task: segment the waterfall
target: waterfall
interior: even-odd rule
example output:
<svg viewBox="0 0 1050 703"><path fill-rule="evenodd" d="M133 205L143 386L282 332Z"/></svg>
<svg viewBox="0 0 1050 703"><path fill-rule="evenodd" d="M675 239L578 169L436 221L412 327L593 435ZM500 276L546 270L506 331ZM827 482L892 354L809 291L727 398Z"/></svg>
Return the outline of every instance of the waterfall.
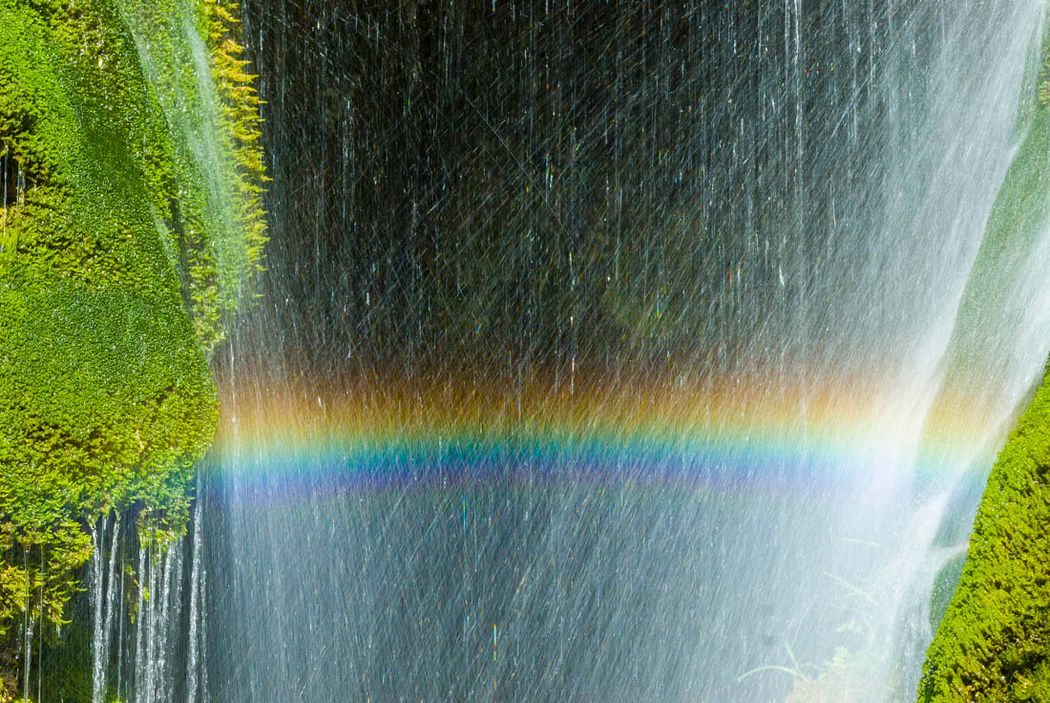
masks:
<svg viewBox="0 0 1050 703"><path fill-rule="evenodd" d="M227 402L208 528L210 551L209 677L215 696L226 701L443 700L911 700L930 629L929 597L941 566L966 545L957 527L973 518L975 492L1050 352L1050 300L1041 279L1050 241L1045 217L1023 236L1004 236L1003 210L1031 124L1046 6L1042 1L810 3L797 0L719 7L494 3L484 9L245 3L245 28L262 82L274 179L270 202L274 236L262 302L241 324L220 373Z"/></svg>
<svg viewBox="0 0 1050 703"><path fill-rule="evenodd" d="M92 607L93 631L92 646L93 656L92 681L92 703L105 703L108 667L110 659L110 647L117 593L116 582L123 579L116 568L120 542L120 518L119 514L114 517L110 540L108 561L104 562L106 558L106 531L108 520L104 518L92 531Z"/></svg>
<svg viewBox="0 0 1050 703"><path fill-rule="evenodd" d="M130 703L168 703L208 700L207 678L204 673L204 636L205 590L203 512L199 501L194 506L188 535L170 542L138 545L133 533L121 532L121 515L103 518L92 530L94 552L91 564L90 592L93 629L92 642L92 703L108 701L114 696ZM126 558L136 564L135 570L129 574L124 568ZM190 563L189 571L183 568L186 559Z"/></svg>
<svg viewBox="0 0 1050 703"><path fill-rule="evenodd" d="M214 366L226 401L214 470L202 475L185 537L145 537L132 513L103 515L92 528L87 592L80 598L92 703L402 700L841 700L856 703L910 700L931 629L933 582L960 553L986 471L1050 352L1050 291L1043 279L1050 252L1050 193L1026 170L1040 158L1045 0L762 0L750 3L414 3L245 0L243 30L266 103L273 240L259 298L238 322ZM194 5L180 0L168 8L122 5L118 10L172 137L176 190L191 190L180 217L154 212L171 264L179 265L181 228L200 228L232 301L243 268L237 212L208 53ZM19 633L22 695L28 697L47 655L41 615L28 606ZM20 169L4 175L5 203L25 189Z"/></svg>
<svg viewBox="0 0 1050 703"><path fill-rule="evenodd" d="M1005 238L1019 267L992 263L998 202L1027 132L1045 3L874 1L867 3L759 2L741 8L496 5L481 11L245 4L245 21L265 99L275 178L270 203L275 235L262 303L236 334L222 378L229 400L209 533L220 545L213 554L210 679L222 700L654 700L909 700L930 630L928 600L939 566L964 545L946 525L970 520L977 485L1050 351L1048 304L1037 271L1050 241L1045 221L1027 238ZM991 275L997 315L975 306L975 282Z"/></svg>
<svg viewBox="0 0 1050 703"><path fill-rule="evenodd" d="M187 685L187 703L195 703L199 700L206 700L207 684L206 669L203 665L203 657L206 650L206 631L203 625L204 610L203 606L206 590L206 573L203 561L203 509L194 510L192 534L193 540L190 582L189 625L189 644L186 675Z"/></svg>

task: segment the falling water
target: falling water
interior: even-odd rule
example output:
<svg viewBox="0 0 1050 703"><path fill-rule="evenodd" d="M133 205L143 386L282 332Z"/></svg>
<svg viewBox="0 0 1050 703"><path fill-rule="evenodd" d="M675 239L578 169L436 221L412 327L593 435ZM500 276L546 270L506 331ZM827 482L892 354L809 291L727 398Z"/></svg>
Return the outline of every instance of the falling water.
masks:
<svg viewBox="0 0 1050 703"><path fill-rule="evenodd" d="M204 652L206 652L206 632L202 620L204 613L203 605L206 591L206 569L203 563L203 510L198 508L194 512L192 532L193 537L192 548L192 558L190 578L188 650L186 678L187 683L186 694L186 703L192 703L206 699L207 685L206 669L202 666Z"/></svg>
<svg viewBox="0 0 1050 703"><path fill-rule="evenodd" d="M245 1L245 34L267 102L273 240L261 301L235 334L221 368L226 420L210 491L204 562L195 540L189 609L209 616L190 629L190 652L207 652L207 678L216 701L481 700L910 700L931 630L929 596L943 562L961 551L982 477L1050 351L1050 290L1043 282L1050 228L997 243L995 205L1031 121L1045 6L1041 0L695 3L669 8L631 2L442 4ZM137 700L174 700L166 640L182 595L180 550L139 557L150 600L140 596L133 677ZM187 699L205 700L203 671L188 675Z"/></svg>
<svg viewBox="0 0 1050 703"><path fill-rule="evenodd" d="M106 556L106 530L109 520L103 520L92 531L92 572L93 580L91 590L92 595L93 635L92 641L93 661L92 674L93 678L92 703L104 703L106 694L107 670L110 657L110 643L113 627L116 593L116 584L120 577L116 569L116 565L120 542L120 519L119 515L113 521L112 534L110 540L108 562L102 563Z"/></svg>
<svg viewBox="0 0 1050 703"><path fill-rule="evenodd" d="M98 703L115 699L132 703L172 703L179 701L207 700L206 678L203 674L203 610L204 588L202 511L199 505L194 508L190 535L167 544L138 544L134 530L122 532L120 515L102 519L92 532L93 554L91 565L90 595L93 630L91 650L93 665L91 701ZM182 567L187 557L191 565L188 575ZM135 563L134 571L125 568L125 560Z"/></svg>

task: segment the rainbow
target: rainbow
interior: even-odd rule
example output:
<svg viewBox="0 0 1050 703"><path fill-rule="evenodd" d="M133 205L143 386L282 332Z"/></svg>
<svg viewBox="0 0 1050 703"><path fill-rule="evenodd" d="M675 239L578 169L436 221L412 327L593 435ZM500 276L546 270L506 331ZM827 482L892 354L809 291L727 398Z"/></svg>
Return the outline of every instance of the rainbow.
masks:
<svg viewBox="0 0 1050 703"><path fill-rule="evenodd" d="M953 411L977 406L957 398L941 400L937 407L901 411L901 393L887 391L884 385L854 379L810 386L749 382L744 378L718 384L682 381L618 384L599 378L591 382L533 384L512 391L493 383L355 383L334 390L322 383L268 390L253 386L226 393L217 458L232 471L274 494L293 495L318 483L350 490L375 490L393 486L427 486L485 482L524 484L553 481L602 482L657 486L718 487L746 484L772 489L827 492L887 466L908 465L922 481L969 468L977 451L973 426L988 419Z"/></svg>

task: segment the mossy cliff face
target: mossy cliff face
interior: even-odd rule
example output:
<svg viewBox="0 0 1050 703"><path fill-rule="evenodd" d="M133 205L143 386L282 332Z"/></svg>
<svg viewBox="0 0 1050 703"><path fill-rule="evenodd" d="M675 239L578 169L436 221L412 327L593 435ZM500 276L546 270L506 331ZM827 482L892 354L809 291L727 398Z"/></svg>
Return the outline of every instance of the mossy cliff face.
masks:
<svg viewBox="0 0 1050 703"><path fill-rule="evenodd" d="M967 561L954 596L929 649L919 693L919 701L1050 701L1050 376L1049 372L995 464L975 521Z"/></svg>
<svg viewBox="0 0 1050 703"><path fill-rule="evenodd" d="M987 484L973 528L968 554L955 592L928 651L919 690L920 702L1018 701L1050 701L1050 376L1048 372L998 457ZM1023 139L997 199L963 305L956 341L962 351L953 362L956 368L989 366L970 352L967 335L980 328L985 318L1010 307L998 280L1027 269L1024 259L1042 261L1046 256L1023 243L1035 240L1050 221L1050 66L1048 46L1044 38L1042 72L1033 87Z"/></svg>
<svg viewBox="0 0 1050 703"><path fill-rule="evenodd" d="M54 639L91 548L88 526L111 509L138 513L140 540L165 540L183 530L191 497L193 469L212 441L219 410L206 356L223 339L224 327L243 300L264 239L264 220L259 201L263 178L258 139L258 102L235 39L237 7L204 0L183 3L141 2L130 8L109 1L0 0L0 529L0 672L17 669L28 622L37 634Z"/></svg>

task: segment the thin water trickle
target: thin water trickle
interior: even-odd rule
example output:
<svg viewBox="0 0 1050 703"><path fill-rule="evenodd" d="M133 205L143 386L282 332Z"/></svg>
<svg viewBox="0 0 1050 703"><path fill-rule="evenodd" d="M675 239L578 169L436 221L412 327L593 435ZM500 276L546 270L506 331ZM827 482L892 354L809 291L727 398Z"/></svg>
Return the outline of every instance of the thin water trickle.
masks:
<svg viewBox="0 0 1050 703"><path fill-rule="evenodd" d="M121 548L120 536L121 526L120 515L114 517L107 551L106 537L110 521L108 517L104 517L92 529L92 566L91 585L93 630L92 645L93 664L92 671L92 703L105 703L107 694L107 680L110 663L110 646L117 603L117 582L122 578L116 567L119 552Z"/></svg>
<svg viewBox="0 0 1050 703"><path fill-rule="evenodd" d="M199 700L206 700L206 680L201 664L203 654L206 650L205 630L201 621L204 611L203 605L206 589L206 572L203 563L203 510L198 504L194 509L192 529L192 557L190 577L189 626L188 638L189 642L186 677L187 681L187 703L195 703ZM198 482L198 496L201 496L200 481Z"/></svg>

